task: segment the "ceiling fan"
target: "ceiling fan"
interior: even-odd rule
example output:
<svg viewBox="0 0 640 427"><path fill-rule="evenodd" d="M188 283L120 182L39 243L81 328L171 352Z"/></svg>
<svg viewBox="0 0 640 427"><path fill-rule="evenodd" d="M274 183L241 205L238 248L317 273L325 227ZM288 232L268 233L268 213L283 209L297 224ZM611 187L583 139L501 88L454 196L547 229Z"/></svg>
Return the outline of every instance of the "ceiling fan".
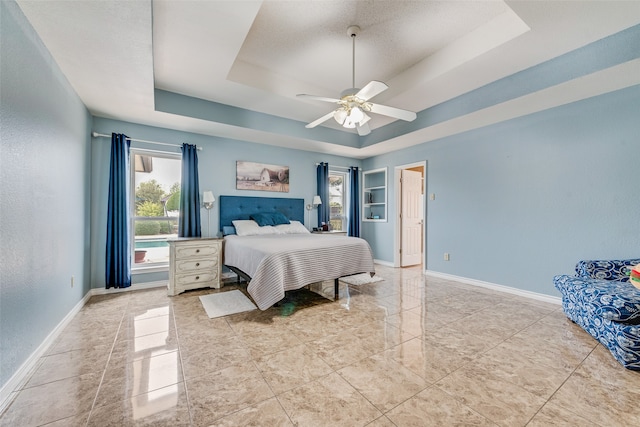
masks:
<svg viewBox="0 0 640 427"><path fill-rule="evenodd" d="M359 26L350 26L347 30L348 35L352 38L352 48L353 52L352 67L352 87L343 91L338 99L298 93L297 97L329 102L339 104L337 109L304 126L308 128L312 128L333 117L339 124L346 128L355 128L360 136L368 135L371 131L368 123L370 119L369 112L383 115L407 121L413 121L416 117L416 113L411 111L369 102L370 99L389 88L385 83L378 81L371 81L361 89L355 87L355 39L360 30Z"/></svg>

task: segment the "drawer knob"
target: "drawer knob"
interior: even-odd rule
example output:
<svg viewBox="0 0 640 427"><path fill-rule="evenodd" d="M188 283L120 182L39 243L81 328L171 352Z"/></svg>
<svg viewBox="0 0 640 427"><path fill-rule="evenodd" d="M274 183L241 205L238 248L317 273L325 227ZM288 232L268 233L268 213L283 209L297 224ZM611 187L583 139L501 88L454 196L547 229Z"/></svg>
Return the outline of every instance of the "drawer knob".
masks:
<svg viewBox="0 0 640 427"><path fill-rule="evenodd" d="M195 265L197 268L200 264L201 263L196 263Z"/></svg>
<svg viewBox="0 0 640 427"><path fill-rule="evenodd" d="M200 251L200 249L196 249L196 253L199 253Z"/></svg>
<svg viewBox="0 0 640 427"><path fill-rule="evenodd" d="M196 275L195 280L199 280L199 276L197 276Z"/></svg>

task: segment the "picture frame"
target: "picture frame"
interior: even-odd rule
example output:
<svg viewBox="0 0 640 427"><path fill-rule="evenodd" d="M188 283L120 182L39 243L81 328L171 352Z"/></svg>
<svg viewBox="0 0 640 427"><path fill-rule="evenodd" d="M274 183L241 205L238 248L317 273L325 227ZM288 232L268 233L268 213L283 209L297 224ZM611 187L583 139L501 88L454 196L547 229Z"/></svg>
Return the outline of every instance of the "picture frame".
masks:
<svg viewBox="0 0 640 427"><path fill-rule="evenodd" d="M277 165L244 161L236 161L236 189L241 190L265 191L276 192L289 192L289 167Z"/></svg>

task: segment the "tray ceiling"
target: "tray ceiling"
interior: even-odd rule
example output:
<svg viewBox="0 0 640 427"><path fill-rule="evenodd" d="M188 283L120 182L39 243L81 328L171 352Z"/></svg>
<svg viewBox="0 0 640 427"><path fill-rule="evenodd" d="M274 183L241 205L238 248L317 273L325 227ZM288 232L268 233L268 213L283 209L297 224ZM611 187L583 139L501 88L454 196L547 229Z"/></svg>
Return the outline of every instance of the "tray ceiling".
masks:
<svg viewBox="0 0 640 427"><path fill-rule="evenodd" d="M516 115L522 115L640 83L637 60L591 73L588 86L583 78L564 82L473 114L462 115L437 126L400 123L375 114L370 122L372 134L364 139L328 120L320 129L304 129L304 125L332 110L332 104L296 99L297 92L332 97L351 86L352 46L346 30L349 25L359 25L362 30L356 40L355 79L359 88L371 80L382 80L391 87L373 101L419 112L555 58L640 23L640 2L590 1L208 1L111 1L89 2L19 0L19 5L92 115L214 136L363 158L481 126ZM606 82L615 74L618 83Z"/></svg>

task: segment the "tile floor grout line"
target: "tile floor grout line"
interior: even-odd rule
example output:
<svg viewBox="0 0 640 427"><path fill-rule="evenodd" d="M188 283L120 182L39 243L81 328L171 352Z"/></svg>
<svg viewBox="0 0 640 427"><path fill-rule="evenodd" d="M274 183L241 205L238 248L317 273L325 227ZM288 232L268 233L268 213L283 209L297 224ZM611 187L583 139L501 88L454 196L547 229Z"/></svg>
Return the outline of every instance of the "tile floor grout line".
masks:
<svg viewBox="0 0 640 427"><path fill-rule="evenodd" d="M84 424L87 427L91 418L99 394L105 377L108 366L112 356L123 322L126 315L127 309L129 305L129 300L126 306L123 311L114 339L112 343L112 346L105 364L100 380L96 389L96 393L90 409Z"/></svg>
<svg viewBox="0 0 640 427"><path fill-rule="evenodd" d="M459 399L459 397L450 393L446 390L440 387L435 383L431 386L437 389L441 392L449 396L460 404L469 409L469 410L485 419L491 423L497 426L499 425L499 423L481 413L480 412Z"/></svg>
<svg viewBox="0 0 640 427"><path fill-rule="evenodd" d="M549 397L545 402L545 404L540 408L536 412L527 422L525 426L529 424L533 419L551 400L556 394L573 375L584 363L587 359L597 348L600 343L598 342L594 347L583 359L571 372ZM579 414L577 414L570 409L564 408L568 411L578 416L583 417ZM600 423L593 423L600 426ZM589 421L593 422L592 420Z"/></svg>
<svg viewBox="0 0 640 427"><path fill-rule="evenodd" d="M175 317L175 310L173 300L169 299L169 305L173 320L173 324L176 336L176 342L178 355L180 362L180 367L182 374L182 378L184 386L185 392L185 397L187 405L187 410L189 417L189 421L190 427L194 425L191 408L191 404L189 396L189 389L187 383L187 379L185 373L184 364L184 360L181 347L180 340L180 334L178 330L178 324Z"/></svg>
<svg viewBox="0 0 640 427"><path fill-rule="evenodd" d="M471 407L467 405L463 402L456 396L452 395L445 390L439 387L437 383L450 376L456 372L461 371L464 367L469 366L472 362L476 361L484 355L490 351L496 348L502 344L506 341L529 327L534 324L538 322L538 320L535 321L516 332L515 332L504 339L497 344L475 355L474 359L466 362L461 365L452 371L448 373L432 384L432 386L437 388L443 392L451 396L455 399L461 404L467 407L471 410L495 424L497 424L497 422L487 417L481 413ZM520 388L522 387L508 380L505 381L509 383ZM526 422L528 423L533 418L531 418ZM540 407L536 413L541 409ZM528 391L524 389L523 390Z"/></svg>

